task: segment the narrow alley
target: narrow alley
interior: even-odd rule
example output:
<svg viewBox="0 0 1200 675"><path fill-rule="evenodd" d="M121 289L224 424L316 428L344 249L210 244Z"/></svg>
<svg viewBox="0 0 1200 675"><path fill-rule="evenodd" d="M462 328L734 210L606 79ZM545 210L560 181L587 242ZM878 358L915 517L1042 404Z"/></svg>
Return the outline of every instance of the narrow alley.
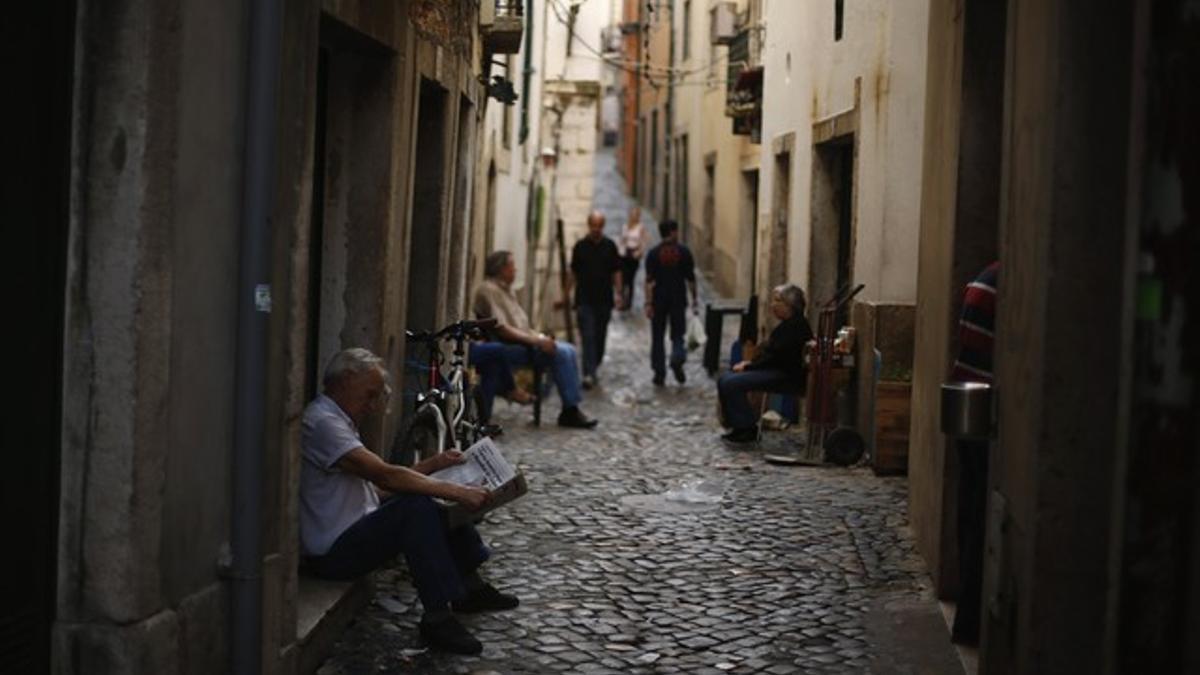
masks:
<svg viewBox="0 0 1200 675"><path fill-rule="evenodd" d="M4 67L13 97L3 248L18 388L1 424L7 464L0 487L8 566L0 596L0 672L39 675L349 675L391 673L833 673L889 675L1200 675L1200 302L1200 0L853 0L76 0L15 4ZM698 290L685 365L650 341ZM500 423L496 446L528 483L494 457L456 454ZM478 527L445 525L437 500L488 511ZM632 308L609 315L636 264Z"/></svg>
<svg viewBox="0 0 1200 675"><path fill-rule="evenodd" d="M715 385L700 365L697 352L689 356L686 385L652 386L648 364L649 323L639 311L615 315L598 387L587 394L584 407L602 423L591 432L532 426L529 409L500 403L496 418L505 428L500 447L528 476L530 494L488 516L480 531L495 553L484 572L501 587L519 595L523 604L515 611L474 617L468 625L486 646L480 658L453 657L425 651L414 629L421 610L402 561L376 577L375 598L364 614L353 623L319 673L330 675L376 672L511 672L953 673L962 672L906 524L904 477L879 478L866 468L794 467L768 465L751 445L732 449L718 438ZM608 214L611 229L627 204L608 154L598 157L596 207ZM664 493L698 480L721 490L720 504L687 503L663 498ZM795 432L773 432L768 442L797 442Z"/></svg>

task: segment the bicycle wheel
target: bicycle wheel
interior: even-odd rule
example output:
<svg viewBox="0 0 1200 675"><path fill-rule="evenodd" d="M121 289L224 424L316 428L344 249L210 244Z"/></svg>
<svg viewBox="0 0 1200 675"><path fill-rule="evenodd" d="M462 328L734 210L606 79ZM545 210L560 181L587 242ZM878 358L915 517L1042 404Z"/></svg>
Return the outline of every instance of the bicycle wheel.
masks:
<svg viewBox="0 0 1200 675"><path fill-rule="evenodd" d="M439 411L432 408L424 408L418 412L401 438L400 442L393 447L390 460L394 464L411 467L420 461L441 452L439 440Z"/></svg>

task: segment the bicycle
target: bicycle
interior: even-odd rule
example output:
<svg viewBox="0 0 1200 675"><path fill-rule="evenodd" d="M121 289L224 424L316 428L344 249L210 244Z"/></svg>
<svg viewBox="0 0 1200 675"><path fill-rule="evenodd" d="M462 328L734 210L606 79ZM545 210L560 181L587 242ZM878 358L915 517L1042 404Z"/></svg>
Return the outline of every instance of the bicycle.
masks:
<svg viewBox="0 0 1200 675"><path fill-rule="evenodd" d="M460 320L432 333L425 331L406 331L406 343L427 348L429 375L424 389L416 393L416 409L405 433L397 435L389 453L389 462L409 466L445 450L453 449L462 451L484 437L495 437L503 432L499 425L478 422L479 390L465 381L465 344L468 340L480 338L498 322L492 318L478 321ZM441 372L445 360L440 345L443 341L453 343L448 373Z"/></svg>

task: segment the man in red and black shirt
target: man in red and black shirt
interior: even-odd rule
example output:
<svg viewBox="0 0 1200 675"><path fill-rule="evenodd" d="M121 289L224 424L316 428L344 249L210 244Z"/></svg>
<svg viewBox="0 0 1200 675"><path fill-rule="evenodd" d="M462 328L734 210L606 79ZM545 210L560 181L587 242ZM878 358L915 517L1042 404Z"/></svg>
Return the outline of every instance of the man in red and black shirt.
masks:
<svg viewBox="0 0 1200 675"><path fill-rule="evenodd" d="M953 380L960 381L991 383L993 379L992 362L995 316L995 302L999 271L999 261L989 264L967 287L964 296L962 313L959 324L959 354L954 365Z"/></svg>
<svg viewBox="0 0 1200 675"><path fill-rule="evenodd" d="M647 253L645 261L645 311L652 324L651 360L654 386L661 386L665 383L666 356L663 343L664 334L669 323L671 342L670 366L677 382L684 383L686 378L683 368L687 353L684 344L684 339L689 290L693 309L698 309L694 261L690 250L680 242L678 224L673 220L663 220L659 226L662 242Z"/></svg>
<svg viewBox="0 0 1200 675"><path fill-rule="evenodd" d="M974 439L957 439L955 444L959 462L958 507L958 544L960 579L960 590L952 633L952 642L976 646L979 640L989 453L990 441ZM1000 264L997 260L987 267L966 287L959 325L959 350L953 369L952 380L992 384L996 296L998 287Z"/></svg>

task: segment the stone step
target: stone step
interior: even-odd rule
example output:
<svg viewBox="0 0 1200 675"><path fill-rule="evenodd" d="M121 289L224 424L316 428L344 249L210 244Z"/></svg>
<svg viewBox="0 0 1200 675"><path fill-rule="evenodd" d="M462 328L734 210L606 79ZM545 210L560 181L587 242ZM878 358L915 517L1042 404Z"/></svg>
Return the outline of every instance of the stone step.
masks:
<svg viewBox="0 0 1200 675"><path fill-rule="evenodd" d="M373 595L373 585L369 576L353 582L342 582L328 581L302 575L298 579L297 610L297 626L298 672L302 675L308 675L315 672L331 651L334 644L351 620L370 600Z"/></svg>

